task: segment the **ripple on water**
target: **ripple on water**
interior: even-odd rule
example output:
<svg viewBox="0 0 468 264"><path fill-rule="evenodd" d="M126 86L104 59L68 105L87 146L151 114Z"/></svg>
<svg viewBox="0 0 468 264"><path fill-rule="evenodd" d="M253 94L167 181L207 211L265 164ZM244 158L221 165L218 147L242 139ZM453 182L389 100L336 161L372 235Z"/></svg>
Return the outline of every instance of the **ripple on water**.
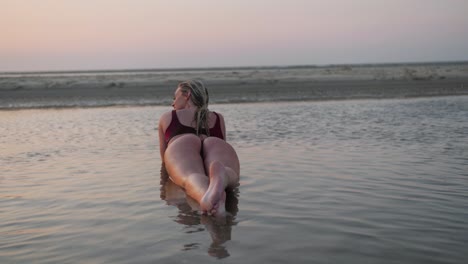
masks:
<svg viewBox="0 0 468 264"><path fill-rule="evenodd" d="M169 262L203 262L220 258L231 263L288 262L304 263L357 262L397 263L402 262L436 262L463 263L467 258L468 213L465 209L467 190L468 97L429 98L428 99L216 105L212 109L223 113L227 122L229 140L238 152L241 163L241 186L228 205L232 215L223 225L199 214L193 202L182 192L162 179L155 126L158 116L168 109L155 107L12 111L0 112L0 143L7 148L0 150L0 161L3 173L0 177L0 259L4 262L40 263L95 262L130 263Z"/></svg>

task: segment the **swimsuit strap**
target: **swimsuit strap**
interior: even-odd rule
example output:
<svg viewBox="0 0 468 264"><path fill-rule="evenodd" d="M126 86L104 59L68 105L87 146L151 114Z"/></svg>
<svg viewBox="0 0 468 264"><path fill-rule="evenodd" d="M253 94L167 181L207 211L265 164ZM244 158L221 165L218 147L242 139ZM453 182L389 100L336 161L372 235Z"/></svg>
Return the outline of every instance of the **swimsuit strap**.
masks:
<svg viewBox="0 0 468 264"><path fill-rule="evenodd" d="M165 139L167 144L174 136L187 133L196 134L196 132L195 128L183 125L178 118L176 111L177 110L172 110L172 118L171 122L165 132ZM224 140L224 136L221 129L221 123L219 115L215 112L213 112L216 116L217 119L214 126L210 130L208 127L208 130L210 134L210 136L214 136L220 138ZM205 133L202 134L206 134L206 130L205 128Z"/></svg>
<svg viewBox="0 0 468 264"><path fill-rule="evenodd" d="M168 143L172 137L176 136L181 126L181 124L177 116L176 110L172 110L172 118L170 123L168 127L165 132L165 135L166 143Z"/></svg>
<svg viewBox="0 0 468 264"><path fill-rule="evenodd" d="M214 115L215 114L217 119L216 120L215 124L212 129L214 130L215 129L220 129L220 119L219 115L215 112L213 110Z"/></svg>
<svg viewBox="0 0 468 264"><path fill-rule="evenodd" d="M179 122L177 115L176 110L172 110L172 118L171 123L175 121L176 122L179 124L180 124L180 120Z"/></svg>
<svg viewBox="0 0 468 264"><path fill-rule="evenodd" d="M219 115L215 112L213 111L217 118L216 122L213 128L211 129L210 130L210 135L211 133L213 134L209 136L214 136L220 138L224 140L224 136L221 127L221 121Z"/></svg>

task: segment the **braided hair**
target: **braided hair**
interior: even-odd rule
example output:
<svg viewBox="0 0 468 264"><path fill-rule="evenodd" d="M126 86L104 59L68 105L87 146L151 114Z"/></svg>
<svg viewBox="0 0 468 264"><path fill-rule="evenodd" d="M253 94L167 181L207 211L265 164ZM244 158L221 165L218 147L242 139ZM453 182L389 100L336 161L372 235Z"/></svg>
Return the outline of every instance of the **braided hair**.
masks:
<svg viewBox="0 0 468 264"><path fill-rule="evenodd" d="M209 136L209 126L208 122L209 116L208 104L209 100L208 90L207 90L202 82L198 80L190 80L179 83L178 87L181 89L182 93L186 94L190 91L191 95L191 99L195 106L198 106L194 116L194 120L196 124L196 133L198 136L200 132L204 130L206 131L207 136Z"/></svg>

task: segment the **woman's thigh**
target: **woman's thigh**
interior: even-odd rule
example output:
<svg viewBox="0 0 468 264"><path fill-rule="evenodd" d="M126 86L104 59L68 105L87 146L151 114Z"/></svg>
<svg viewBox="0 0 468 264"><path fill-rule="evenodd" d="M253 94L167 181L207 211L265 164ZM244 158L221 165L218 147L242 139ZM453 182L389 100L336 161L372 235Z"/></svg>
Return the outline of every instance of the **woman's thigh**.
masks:
<svg viewBox="0 0 468 264"><path fill-rule="evenodd" d="M238 176L240 172L239 160L235 151L231 145L225 141L216 137L209 137L203 140L203 152L205 168L208 171L210 165L213 161L217 161L222 162L224 166L228 167L234 171Z"/></svg>
<svg viewBox="0 0 468 264"><path fill-rule="evenodd" d="M201 146L201 140L196 136L191 134L187 134L179 137L170 143L165 152L164 157L164 162L168 173L175 183L181 186L185 186L185 179L192 174L201 174L206 175L203 160L200 154Z"/></svg>

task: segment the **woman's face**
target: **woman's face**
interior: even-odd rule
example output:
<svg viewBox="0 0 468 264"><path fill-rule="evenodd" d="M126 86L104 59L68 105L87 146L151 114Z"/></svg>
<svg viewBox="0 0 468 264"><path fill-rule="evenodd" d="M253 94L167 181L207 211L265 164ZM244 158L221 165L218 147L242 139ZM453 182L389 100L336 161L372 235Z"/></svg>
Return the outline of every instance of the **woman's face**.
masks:
<svg viewBox="0 0 468 264"><path fill-rule="evenodd" d="M172 105L175 110L178 110L186 108L189 98L189 97L188 93L187 95L182 92L180 88L177 88L175 92Z"/></svg>

